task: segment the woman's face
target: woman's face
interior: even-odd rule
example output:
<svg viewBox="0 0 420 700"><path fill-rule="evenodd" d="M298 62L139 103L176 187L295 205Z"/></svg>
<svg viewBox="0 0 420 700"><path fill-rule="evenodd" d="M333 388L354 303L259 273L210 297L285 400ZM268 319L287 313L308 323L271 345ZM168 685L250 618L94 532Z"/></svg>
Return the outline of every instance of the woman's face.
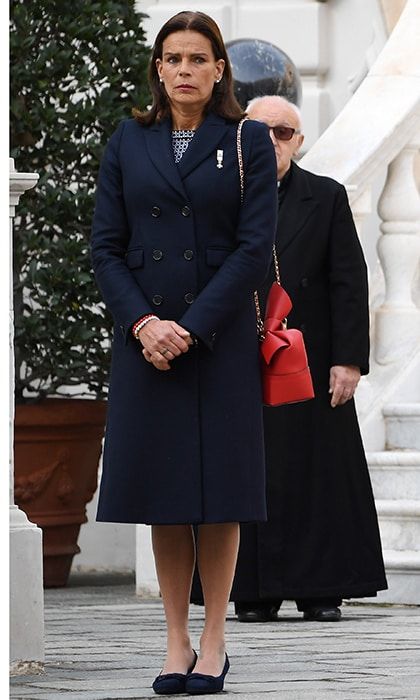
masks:
<svg viewBox="0 0 420 700"><path fill-rule="evenodd" d="M181 30L171 34L163 41L162 58L155 61L159 77L163 82L172 107L180 109L181 111L203 109L211 97L215 82L221 78L225 63L223 59L215 60L211 43L209 39L198 32L191 30Z"/></svg>

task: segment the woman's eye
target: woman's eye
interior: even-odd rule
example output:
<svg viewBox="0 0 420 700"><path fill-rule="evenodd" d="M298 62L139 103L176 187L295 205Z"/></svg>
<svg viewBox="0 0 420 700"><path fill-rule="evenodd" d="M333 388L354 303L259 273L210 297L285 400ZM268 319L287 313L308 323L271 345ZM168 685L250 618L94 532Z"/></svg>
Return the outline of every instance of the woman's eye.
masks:
<svg viewBox="0 0 420 700"><path fill-rule="evenodd" d="M198 63L204 63L204 59L201 57L199 56L195 58L195 62Z"/></svg>
<svg viewBox="0 0 420 700"><path fill-rule="evenodd" d="M168 58L168 63L176 63L177 61L178 60L176 56L172 56Z"/></svg>

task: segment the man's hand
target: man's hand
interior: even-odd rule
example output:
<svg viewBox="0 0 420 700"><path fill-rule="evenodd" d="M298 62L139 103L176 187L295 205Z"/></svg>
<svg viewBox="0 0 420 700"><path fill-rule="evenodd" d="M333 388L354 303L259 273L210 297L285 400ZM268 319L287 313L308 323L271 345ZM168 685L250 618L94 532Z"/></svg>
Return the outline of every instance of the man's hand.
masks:
<svg viewBox="0 0 420 700"><path fill-rule="evenodd" d="M350 399L353 397L359 381L360 379L360 368L356 366L351 365L349 366L332 366L330 369L330 387L328 392L332 394L331 405L334 409L334 407L345 404Z"/></svg>
<svg viewBox="0 0 420 700"><path fill-rule="evenodd" d="M179 355L188 351L189 347L193 342L189 332L173 321L163 320L151 320L142 328L138 335L139 340L143 347L143 354L146 360L152 363L157 369L165 371L170 369L169 362Z"/></svg>

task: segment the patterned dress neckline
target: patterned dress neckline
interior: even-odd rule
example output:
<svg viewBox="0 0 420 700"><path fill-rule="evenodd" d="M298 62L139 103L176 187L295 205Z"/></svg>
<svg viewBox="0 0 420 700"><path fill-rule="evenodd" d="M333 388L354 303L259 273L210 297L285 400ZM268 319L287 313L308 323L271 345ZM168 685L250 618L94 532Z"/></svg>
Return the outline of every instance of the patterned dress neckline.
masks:
<svg viewBox="0 0 420 700"><path fill-rule="evenodd" d="M183 130L172 130L172 141L173 149L174 153L175 163L179 163L187 149L190 143L196 132L197 131L185 129Z"/></svg>

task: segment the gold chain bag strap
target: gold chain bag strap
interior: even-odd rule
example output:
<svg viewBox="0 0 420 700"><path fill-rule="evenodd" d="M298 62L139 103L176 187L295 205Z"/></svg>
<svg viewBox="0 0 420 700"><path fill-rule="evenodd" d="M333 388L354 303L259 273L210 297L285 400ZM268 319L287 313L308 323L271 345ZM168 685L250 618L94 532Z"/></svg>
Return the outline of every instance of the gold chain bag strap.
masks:
<svg viewBox="0 0 420 700"><path fill-rule="evenodd" d="M239 168L240 183L241 203L243 203L245 186L244 181L244 168L242 150L242 128L244 123L249 117L245 117L238 122L237 135L237 152ZM264 336L264 322L262 316L258 293L256 289L254 293L254 298L256 310L257 324L257 330L260 340L263 340ZM273 255L276 283L281 286L279 264L275 244L273 244ZM282 319L283 327L287 327L287 318Z"/></svg>
<svg viewBox="0 0 420 700"><path fill-rule="evenodd" d="M257 330L260 341L263 403L268 406L278 406L283 404L300 402L315 397L302 334L298 329L287 329L287 322L286 317L292 307L292 303L287 293L281 286L279 266L275 245L273 243L273 256L276 280L272 285L267 298L265 319L263 320L257 291L253 292L256 310ZM238 124L237 133L237 152L239 168L241 201L243 204L245 186L244 167L242 151L242 127L247 118L243 118Z"/></svg>

